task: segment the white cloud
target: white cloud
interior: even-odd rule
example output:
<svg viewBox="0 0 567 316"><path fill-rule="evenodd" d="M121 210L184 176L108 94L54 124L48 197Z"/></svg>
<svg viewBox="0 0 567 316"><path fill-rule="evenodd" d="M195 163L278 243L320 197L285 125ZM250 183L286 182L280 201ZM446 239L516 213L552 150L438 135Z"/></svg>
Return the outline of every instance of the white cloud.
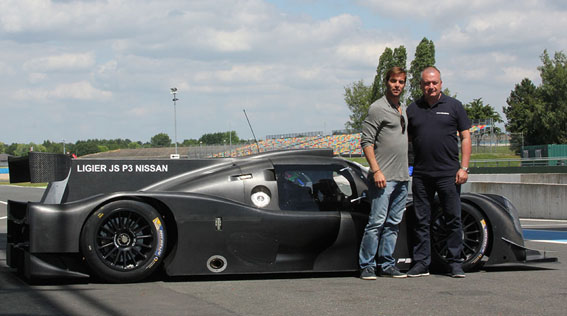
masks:
<svg viewBox="0 0 567 316"><path fill-rule="evenodd" d="M7 63L0 61L0 74L5 75L6 75L10 74L14 72L14 70L12 66L7 64Z"/></svg>
<svg viewBox="0 0 567 316"><path fill-rule="evenodd" d="M39 31L54 30L64 28L67 26L78 23L82 24L87 20L96 21L95 17L103 12L104 4L100 1L92 1L84 2L80 1L60 2L56 2L49 0L6 0L0 2L0 28L7 33L13 33ZM72 32L77 30L70 29L66 31Z"/></svg>
<svg viewBox="0 0 567 316"><path fill-rule="evenodd" d="M195 74L194 77L195 81L200 82L211 82L216 81L234 83L236 84L246 82L259 83L265 80L269 80L268 73L273 71L273 66L251 65L236 65L226 69L215 71L202 71Z"/></svg>
<svg viewBox="0 0 567 316"><path fill-rule="evenodd" d="M152 110L152 108L144 107L136 107L127 111L128 116L141 117L146 117L144 116L155 114L155 110Z"/></svg>
<svg viewBox="0 0 567 316"><path fill-rule="evenodd" d="M464 12L476 11L489 5L493 7L498 7L499 2L504 2L504 0L448 0L433 2L425 2L421 0L408 0L400 1L378 0L359 0L358 3L384 15L389 15L395 18L403 15L427 19L434 23L434 19L446 18L450 20L455 19Z"/></svg>
<svg viewBox="0 0 567 316"><path fill-rule="evenodd" d="M97 67L97 73L101 75L111 74L117 71L118 66L118 62L115 60L111 60Z"/></svg>
<svg viewBox="0 0 567 316"><path fill-rule="evenodd" d="M225 31L221 31L211 30L208 35L211 46L218 50L222 52L228 52L247 51L251 49L251 44L249 43L251 40L251 35L247 30L241 29L242 30L230 31L232 32Z"/></svg>
<svg viewBox="0 0 567 316"><path fill-rule="evenodd" d="M533 80L537 82L538 81L534 79L539 77L539 71L534 68L530 68L515 66L510 66L508 67L503 67L502 72L497 75L498 79L503 81L513 83L520 83L524 78L528 78Z"/></svg>
<svg viewBox="0 0 567 316"><path fill-rule="evenodd" d="M65 54L50 56L35 58L24 63L23 67L25 71L36 72L68 71L84 70L90 68L95 65L94 53L80 53L78 54Z"/></svg>
<svg viewBox="0 0 567 316"><path fill-rule="evenodd" d="M47 78L47 75L44 73L30 73L29 76L29 81L32 83L37 83L43 81Z"/></svg>
<svg viewBox="0 0 567 316"><path fill-rule="evenodd" d="M27 100L64 99L91 100L104 100L112 97L112 92L100 90L94 87L88 82L83 81L69 84L60 84L52 89L20 89L15 92L15 98L19 100Z"/></svg>
<svg viewBox="0 0 567 316"><path fill-rule="evenodd" d="M379 14L385 16L390 16L394 19L402 15L426 25L429 30L440 34L440 40L435 41L436 46L446 49L456 49L460 54L468 51L493 48L514 50L519 46L537 47L541 51L541 43L546 43L550 46L561 48L560 43L566 44L563 30L567 28L567 6L552 0L520 0L516 1L498 0L452 0L429 3L418 0L398 1L371 0L365 1L359 1L359 3L372 9Z"/></svg>

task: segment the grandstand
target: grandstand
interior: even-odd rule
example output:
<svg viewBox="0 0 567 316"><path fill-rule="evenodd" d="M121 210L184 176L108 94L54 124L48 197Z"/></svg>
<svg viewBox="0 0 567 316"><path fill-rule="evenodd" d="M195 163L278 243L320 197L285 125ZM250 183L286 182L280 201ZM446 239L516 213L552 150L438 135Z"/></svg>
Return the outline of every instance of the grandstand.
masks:
<svg viewBox="0 0 567 316"><path fill-rule="evenodd" d="M479 125L473 125L470 130L471 133L481 133L486 131L490 129L491 127L491 125L481 124L477 124Z"/></svg>
<svg viewBox="0 0 567 316"><path fill-rule="evenodd" d="M220 157L236 157L249 155L262 152L285 149L318 148L332 148L335 155L346 156L362 156L363 154L360 145L360 141L361 133L338 133L344 131L334 131L332 135L322 136L322 132L319 131L315 132L308 132L278 135L268 135L265 140L261 140L257 143L249 144L229 150L226 150L206 156L215 158ZM491 121L475 121L470 130L473 137L481 137L490 132L492 128Z"/></svg>
<svg viewBox="0 0 567 316"><path fill-rule="evenodd" d="M269 138L265 140L261 140L257 143L249 144L230 150L223 151L215 154L210 155L210 157L234 157L250 155L260 152L264 152L276 150L287 149L318 148L332 148L335 155L340 155L361 156L362 152L360 145L360 133L354 133L352 134L347 134L320 136L289 137L285 138Z"/></svg>

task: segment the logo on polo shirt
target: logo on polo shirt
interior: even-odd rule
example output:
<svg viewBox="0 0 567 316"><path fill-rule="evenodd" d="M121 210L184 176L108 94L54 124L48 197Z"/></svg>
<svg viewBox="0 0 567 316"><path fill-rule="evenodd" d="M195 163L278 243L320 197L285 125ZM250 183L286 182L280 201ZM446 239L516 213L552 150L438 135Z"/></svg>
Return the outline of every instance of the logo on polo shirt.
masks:
<svg viewBox="0 0 567 316"><path fill-rule="evenodd" d="M450 115L450 113L446 112L436 112L437 115Z"/></svg>

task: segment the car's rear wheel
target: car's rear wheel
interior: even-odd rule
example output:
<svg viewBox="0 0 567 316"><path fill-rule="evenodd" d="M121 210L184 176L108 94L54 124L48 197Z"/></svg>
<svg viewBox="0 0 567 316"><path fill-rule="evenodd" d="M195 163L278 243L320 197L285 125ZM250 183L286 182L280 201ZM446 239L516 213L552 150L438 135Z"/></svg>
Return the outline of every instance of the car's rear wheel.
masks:
<svg viewBox="0 0 567 316"><path fill-rule="evenodd" d="M461 217L463 232L463 249L460 256L463 260L463 269L466 271L477 269L482 265L482 259L486 254L488 250L490 235L486 219L482 213L474 207L462 202L462 208ZM446 244L448 233L444 225L444 215L439 211L433 215L431 223L431 243L432 259L434 264L443 266L447 264L446 258L447 254L447 249Z"/></svg>
<svg viewBox="0 0 567 316"><path fill-rule="evenodd" d="M80 241L82 253L89 266L95 274L106 281L118 283L139 281L151 275L160 264L165 254L166 240L166 232L161 215L150 205L137 201L125 200L112 202L95 211L87 220L83 228Z"/></svg>

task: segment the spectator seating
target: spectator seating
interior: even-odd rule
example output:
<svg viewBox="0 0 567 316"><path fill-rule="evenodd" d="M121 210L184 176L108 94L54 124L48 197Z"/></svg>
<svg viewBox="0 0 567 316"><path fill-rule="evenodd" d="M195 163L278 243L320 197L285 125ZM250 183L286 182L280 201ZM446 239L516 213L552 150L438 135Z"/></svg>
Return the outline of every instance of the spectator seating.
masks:
<svg viewBox="0 0 567 316"><path fill-rule="evenodd" d="M255 153L275 150L286 149L317 148L332 148L335 155L356 155L360 156L362 153L360 146L360 132L353 134L346 134L322 136L297 137L273 139L259 140L257 146L256 143L250 144L231 150L212 155L212 157L233 157L250 155Z"/></svg>

